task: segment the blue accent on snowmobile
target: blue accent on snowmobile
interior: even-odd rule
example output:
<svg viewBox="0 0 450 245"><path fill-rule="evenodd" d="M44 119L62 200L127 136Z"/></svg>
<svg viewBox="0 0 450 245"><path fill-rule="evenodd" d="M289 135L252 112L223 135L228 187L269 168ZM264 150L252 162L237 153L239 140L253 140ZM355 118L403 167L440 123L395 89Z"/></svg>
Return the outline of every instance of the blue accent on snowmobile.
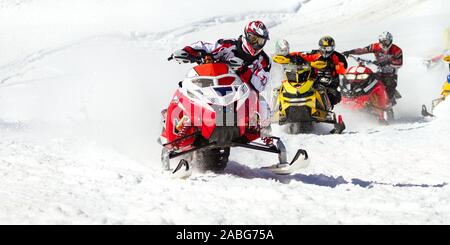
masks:
<svg viewBox="0 0 450 245"><path fill-rule="evenodd" d="M230 87L217 87L213 89L217 92L218 92L218 94L222 97L228 94L229 93L233 92L233 89Z"/></svg>

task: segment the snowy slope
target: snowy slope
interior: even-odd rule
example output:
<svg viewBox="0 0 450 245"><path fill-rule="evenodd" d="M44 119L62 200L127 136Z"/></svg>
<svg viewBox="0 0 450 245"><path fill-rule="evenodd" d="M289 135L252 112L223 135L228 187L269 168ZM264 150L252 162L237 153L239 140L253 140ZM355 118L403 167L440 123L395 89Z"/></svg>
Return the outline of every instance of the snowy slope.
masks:
<svg viewBox="0 0 450 245"><path fill-rule="evenodd" d="M240 8L225 6L215 9L209 1L200 0L195 3L173 0L169 7L165 1L66 1L0 0L0 34L0 53L0 224L450 224L450 154L446 148L450 133L448 128L450 103L444 102L436 110L437 118L433 120L420 119L420 106L437 96L447 71L444 65L426 71L420 64L420 59L441 50L441 31L448 24L443 21L450 3L444 0L373 1L341 0L284 1L280 4L272 1L245 1ZM155 142L159 132L160 110L165 107L177 84L190 66L167 62L166 58L174 49L198 40L214 41L223 37L236 37L250 19L261 19L270 27L271 41L266 48L271 53L276 39L287 38L293 49L308 50L316 47L318 38L327 33L336 37L338 51L365 46L374 41L381 31L390 30L405 53L405 65L400 72L399 89L404 96L396 108L397 122L389 126L379 126L362 116L349 113L338 107L347 123L347 134L326 136L327 126L320 127L311 135L288 136L278 126L273 130L284 139L290 154L297 148L307 149L312 161L309 167L291 176L276 176L258 168L276 162L276 156L239 149L232 150L231 161L224 174L196 173L187 181L171 180L161 175L159 157L161 147ZM278 84L274 75L273 87Z"/></svg>

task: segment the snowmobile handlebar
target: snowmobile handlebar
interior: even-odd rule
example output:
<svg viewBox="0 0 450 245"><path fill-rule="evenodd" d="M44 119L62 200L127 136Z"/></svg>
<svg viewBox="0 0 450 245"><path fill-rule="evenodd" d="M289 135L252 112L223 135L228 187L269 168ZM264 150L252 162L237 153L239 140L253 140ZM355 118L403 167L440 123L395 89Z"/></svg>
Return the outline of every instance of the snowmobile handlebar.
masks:
<svg viewBox="0 0 450 245"><path fill-rule="evenodd" d="M174 59L180 63L189 63L206 64L218 62L227 64L228 65L234 70L236 70L246 65L243 60L237 57L234 57L230 59L226 60L215 60L212 54L203 54L199 56L196 57L191 55L185 51L183 50L179 50L174 52L171 56L166 59L170 61Z"/></svg>
<svg viewBox="0 0 450 245"><path fill-rule="evenodd" d="M185 51L183 50L179 50L175 52L168 57L167 60L170 61L174 59L180 63L197 63L201 62L201 57L196 57L192 56Z"/></svg>
<svg viewBox="0 0 450 245"><path fill-rule="evenodd" d="M378 66L378 63L374 61L370 60L363 59L359 57L357 57L353 55L349 55L349 57L353 58L356 61L361 64L365 64L366 65L370 64Z"/></svg>

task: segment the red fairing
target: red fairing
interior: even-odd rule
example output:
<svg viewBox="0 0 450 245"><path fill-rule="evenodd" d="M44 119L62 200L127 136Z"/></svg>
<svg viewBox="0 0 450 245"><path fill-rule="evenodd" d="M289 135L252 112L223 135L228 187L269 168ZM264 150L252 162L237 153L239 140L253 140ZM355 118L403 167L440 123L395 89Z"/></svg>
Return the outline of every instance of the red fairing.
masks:
<svg viewBox="0 0 450 245"><path fill-rule="evenodd" d="M167 109L165 124L165 130L160 135L169 142L176 142L167 146L169 149L177 149L185 147L190 147L194 142L195 138L191 137L181 140L177 140L185 136L194 134L196 132L200 132L204 139L209 139L216 127L216 112L210 106L206 106L204 102L194 100L184 94L182 89L178 89L175 93ZM239 127L240 135L246 137L248 141L254 141L260 137L258 124L252 125L251 121L256 123L259 110L259 98L258 93L250 90L250 96L241 103L236 103L237 125ZM197 66L193 68L199 76L208 76L213 77L228 74L229 70L227 65L219 63L212 63ZM224 80L219 82L226 86L231 85L232 81ZM252 128L256 130L248 130Z"/></svg>
<svg viewBox="0 0 450 245"><path fill-rule="evenodd" d="M347 71L346 74L353 74L357 75L362 74L373 74L373 72L369 67L363 66L352 66L354 67L350 67ZM361 82L357 80L356 80L353 82Z"/></svg>
<svg viewBox="0 0 450 245"><path fill-rule="evenodd" d="M184 109L187 104L188 99L178 90L177 90L171 101L167 110L166 123L165 127L165 131L163 131L162 136L166 138L169 143L185 135L188 135L194 133L194 128L190 126L190 122L186 122L186 126L187 132L175 132L175 127L176 127L175 123L180 121L186 113ZM174 145L169 145L169 149L174 147L177 148L182 145L188 145L193 143L193 139L187 139L184 141L178 142ZM180 103L182 106L184 107L180 107Z"/></svg>
<svg viewBox="0 0 450 245"><path fill-rule="evenodd" d="M379 118L382 119L384 118L384 111L389 107L389 101L385 86L383 84L379 79L373 78L375 80L367 80L371 78L366 79L358 79L350 80L348 79L344 80L350 84L366 84L363 86L369 86L372 82L376 82L373 88L369 90L368 94L361 94L358 96L346 97L344 92L342 98L342 104L348 108L352 110L360 110L364 109L369 106L373 109L374 113L378 114ZM373 75L373 71L369 67L363 66L352 66L347 71L347 75L354 75L356 76L366 74L370 76Z"/></svg>
<svg viewBox="0 0 450 245"><path fill-rule="evenodd" d="M197 73L200 76L216 76L224 74L227 74L229 71L229 69L227 65L222 63L212 63L208 64L204 64L193 68Z"/></svg>
<svg viewBox="0 0 450 245"><path fill-rule="evenodd" d="M342 103L346 105L348 107L354 110L358 110L362 109L367 106L368 103L376 103L373 105L383 110L387 108L389 104L389 101L387 95L385 91L385 87L380 81L374 88L372 92L369 94L354 98L352 98L342 97Z"/></svg>

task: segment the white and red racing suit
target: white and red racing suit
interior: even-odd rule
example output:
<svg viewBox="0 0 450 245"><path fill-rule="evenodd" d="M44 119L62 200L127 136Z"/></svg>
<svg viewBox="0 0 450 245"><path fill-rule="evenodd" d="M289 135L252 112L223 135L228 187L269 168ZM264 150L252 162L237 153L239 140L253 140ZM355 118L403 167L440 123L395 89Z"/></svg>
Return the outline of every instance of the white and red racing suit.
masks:
<svg viewBox="0 0 450 245"><path fill-rule="evenodd" d="M206 54L211 54L215 60L223 61L225 62L235 57L240 58L243 62L243 66L236 70L237 75L239 75L242 81L251 85L250 87L257 91L258 93L264 91L270 77L271 61L267 54L263 51L256 55L252 56L244 51L242 45L242 36L237 39L220 39L214 44L200 41L183 48L183 50L187 52L194 57L200 57Z"/></svg>
<svg viewBox="0 0 450 245"><path fill-rule="evenodd" d="M268 82L270 77L271 61L268 55L263 50L259 53L253 56L244 51L242 41L242 35L237 39L220 39L214 44L200 41L183 48L188 54L194 57L202 57L207 54L212 55L214 60L226 62L232 59L238 58L242 60L243 65L235 70L237 75L240 77L243 82L248 84L251 89L254 90L259 98L259 112L261 120L261 126L267 130L270 123L270 119L272 115L272 111L266 100L260 93L264 90Z"/></svg>
<svg viewBox="0 0 450 245"><path fill-rule="evenodd" d="M373 53L374 54L379 67L378 70L378 75L380 76L380 80L383 82L386 87L387 92L390 99L393 99L396 91L398 77L397 74L398 70L403 64L403 53L401 48L394 44L393 43L387 51L382 48L380 43L374 43L364 48L354 49L346 53L360 55L364 54Z"/></svg>

